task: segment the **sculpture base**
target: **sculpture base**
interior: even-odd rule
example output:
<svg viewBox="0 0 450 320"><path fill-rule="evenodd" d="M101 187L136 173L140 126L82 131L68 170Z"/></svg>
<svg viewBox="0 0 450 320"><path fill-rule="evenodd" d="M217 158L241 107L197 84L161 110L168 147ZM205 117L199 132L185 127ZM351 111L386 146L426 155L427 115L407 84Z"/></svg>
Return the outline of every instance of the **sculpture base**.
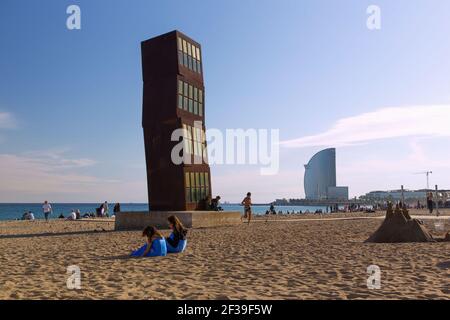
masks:
<svg viewBox="0 0 450 320"><path fill-rule="evenodd" d="M115 221L115 230L142 230L147 226L151 225L161 229L168 229L168 225L167 218L172 215L176 215L186 228L200 228L237 225L241 224L241 212L213 211L151 211L149 212L121 212L116 214Z"/></svg>

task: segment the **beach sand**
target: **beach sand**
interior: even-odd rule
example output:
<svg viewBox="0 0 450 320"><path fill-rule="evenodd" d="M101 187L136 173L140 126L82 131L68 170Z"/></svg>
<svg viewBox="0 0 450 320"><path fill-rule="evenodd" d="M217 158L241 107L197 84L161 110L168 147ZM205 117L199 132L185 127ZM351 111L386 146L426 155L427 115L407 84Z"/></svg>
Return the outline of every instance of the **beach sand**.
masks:
<svg viewBox="0 0 450 320"><path fill-rule="evenodd" d="M144 241L139 231L116 232L112 221L52 221L48 223L41 221L16 221L0 222L0 299L7 299L450 299L450 243L368 244L362 243L381 225L382 219L330 220L310 215L301 217L272 218L267 222L264 216L249 226L245 224L239 226L189 230L187 251L181 254L155 258L133 259L128 258L130 251L142 245ZM81 271L81 290L69 290L65 284L69 276L66 268L71 265L78 265ZM368 277L366 268L373 263L381 268L381 289L368 289L366 283ZM442 236L442 232L435 231L433 221L425 220L426 225L433 235ZM332 217L367 217L371 214L332 215ZM450 220L446 220L446 230L450 230Z"/></svg>

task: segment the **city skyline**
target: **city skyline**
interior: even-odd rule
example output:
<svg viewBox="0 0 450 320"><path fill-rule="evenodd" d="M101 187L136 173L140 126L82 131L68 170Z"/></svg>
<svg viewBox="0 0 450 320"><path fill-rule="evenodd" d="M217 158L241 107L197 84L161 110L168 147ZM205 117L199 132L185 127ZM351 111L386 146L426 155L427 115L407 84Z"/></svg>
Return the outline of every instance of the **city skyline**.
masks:
<svg viewBox="0 0 450 320"><path fill-rule="evenodd" d="M279 198L303 198L303 166L317 152L328 147L338 148L337 170L339 185L349 186L350 198L375 190L406 189L422 189L426 187L425 177L416 172L431 171L430 186L450 190L450 150L446 149L450 141L450 60L450 45L446 39L450 25L445 13L450 11L450 3L410 5L408 1L377 1L382 17L381 30L369 30L366 25L368 1L349 1L346 5L321 1L306 1L301 3L292 0L279 3L264 1L205 3L198 0L188 4L181 1L153 4L138 0L131 9L124 1L116 3L77 1L82 13L81 30L67 30L66 25L68 1L48 1L44 4L20 1L3 1L0 5L0 31L5 49L0 54L0 202L96 202L100 201L147 202L144 146L141 126L142 98L142 78L140 58L140 41L177 29L202 43L205 77L208 127L222 130L240 128L280 129L280 168L278 174L263 176L256 165L211 165L213 196L219 194L224 201L238 202L251 190L255 202L269 202Z"/></svg>

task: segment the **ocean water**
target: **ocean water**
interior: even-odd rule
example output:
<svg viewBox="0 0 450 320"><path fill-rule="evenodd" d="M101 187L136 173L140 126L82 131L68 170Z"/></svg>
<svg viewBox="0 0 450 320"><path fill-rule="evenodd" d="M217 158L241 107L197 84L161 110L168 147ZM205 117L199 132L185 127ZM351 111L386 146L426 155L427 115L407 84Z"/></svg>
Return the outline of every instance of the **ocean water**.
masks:
<svg viewBox="0 0 450 320"><path fill-rule="evenodd" d="M20 219L25 211L30 211L34 213L36 219L43 219L42 204L32 203L34 204L14 204L0 203L0 220L13 220ZM74 204L66 203L52 203L53 213L50 218L53 219L57 218L62 213L65 217L73 210L80 210L81 214L90 213L95 213L96 209L101 204L87 203L78 203ZM275 206L275 210L285 213L288 211L292 213L294 210L297 214L300 210L304 213L308 211L313 212L320 210L326 212L326 206ZM148 204L144 203L121 203L121 211L148 211ZM243 207L235 204L221 204L222 208L227 211L239 211L243 212ZM269 205L256 205L252 207L254 214L264 214L269 209ZM110 203L109 206L109 211L112 215L114 203Z"/></svg>

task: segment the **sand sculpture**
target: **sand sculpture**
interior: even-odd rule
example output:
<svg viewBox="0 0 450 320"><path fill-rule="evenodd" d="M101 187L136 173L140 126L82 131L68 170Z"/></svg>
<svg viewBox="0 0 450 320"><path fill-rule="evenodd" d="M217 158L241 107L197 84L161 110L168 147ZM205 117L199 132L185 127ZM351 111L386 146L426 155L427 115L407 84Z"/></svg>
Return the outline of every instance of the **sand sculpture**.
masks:
<svg viewBox="0 0 450 320"><path fill-rule="evenodd" d="M426 229L422 222L416 219L412 219L408 211L404 206L396 205L395 211L393 208L393 204L389 203L385 219L384 221L377 231L368 238L365 242L374 243L393 243L416 242L435 242L431 234Z"/></svg>

